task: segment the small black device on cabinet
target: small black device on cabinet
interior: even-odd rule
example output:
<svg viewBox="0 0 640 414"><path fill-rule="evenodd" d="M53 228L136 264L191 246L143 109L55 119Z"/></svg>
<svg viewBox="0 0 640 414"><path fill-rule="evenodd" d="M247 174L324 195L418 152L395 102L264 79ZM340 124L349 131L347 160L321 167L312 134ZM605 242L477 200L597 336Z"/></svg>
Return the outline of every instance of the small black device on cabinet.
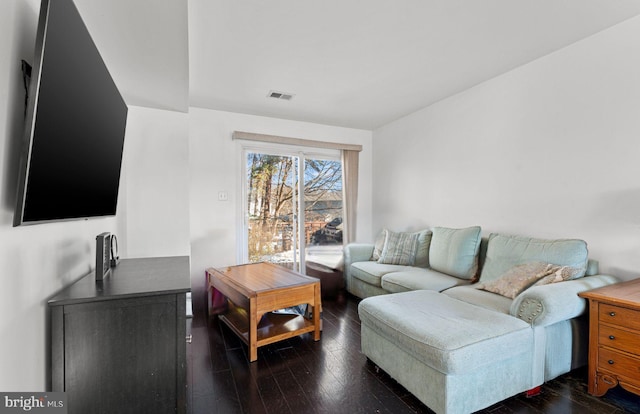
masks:
<svg viewBox="0 0 640 414"><path fill-rule="evenodd" d="M110 269L111 234L108 232L104 232L96 236L96 268L95 273L96 281L102 281L105 277L109 275Z"/></svg>
<svg viewBox="0 0 640 414"><path fill-rule="evenodd" d="M114 234L110 236L110 257L111 255L110 265L111 267L115 267L119 264L118 247L117 236Z"/></svg>

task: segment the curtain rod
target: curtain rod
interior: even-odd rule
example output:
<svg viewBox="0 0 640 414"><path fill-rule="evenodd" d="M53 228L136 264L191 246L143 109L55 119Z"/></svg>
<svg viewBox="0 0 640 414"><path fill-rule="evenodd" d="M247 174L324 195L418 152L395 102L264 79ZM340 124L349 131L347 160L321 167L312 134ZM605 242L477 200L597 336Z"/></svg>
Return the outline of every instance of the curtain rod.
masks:
<svg viewBox="0 0 640 414"><path fill-rule="evenodd" d="M332 142L312 140L298 138L286 137L271 135L252 133L240 131L234 131L232 135L232 140L245 140L266 142L291 145L340 150L362 151L362 145L336 143Z"/></svg>

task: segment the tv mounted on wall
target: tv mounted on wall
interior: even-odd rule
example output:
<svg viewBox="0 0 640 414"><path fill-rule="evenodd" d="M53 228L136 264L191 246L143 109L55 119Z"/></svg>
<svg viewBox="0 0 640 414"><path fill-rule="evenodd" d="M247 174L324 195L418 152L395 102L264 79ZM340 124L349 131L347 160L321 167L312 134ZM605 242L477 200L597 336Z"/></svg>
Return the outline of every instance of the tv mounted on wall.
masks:
<svg viewBox="0 0 640 414"><path fill-rule="evenodd" d="M55 221L115 215L117 202L125 131L128 109L81 17L72 0L42 0L36 39L35 57L28 88L24 142L20 169L14 226Z"/></svg>

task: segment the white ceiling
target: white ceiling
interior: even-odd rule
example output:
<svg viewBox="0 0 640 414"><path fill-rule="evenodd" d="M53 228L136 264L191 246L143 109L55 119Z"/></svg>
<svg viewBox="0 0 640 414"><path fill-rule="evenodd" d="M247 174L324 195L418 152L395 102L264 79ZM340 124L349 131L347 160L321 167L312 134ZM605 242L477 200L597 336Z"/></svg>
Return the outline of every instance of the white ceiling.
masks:
<svg viewBox="0 0 640 414"><path fill-rule="evenodd" d="M640 0L367 0L268 0L90 0L75 0L128 104L186 111L192 106L366 129L373 129L640 14ZM291 93L296 96L289 102L267 98L270 89Z"/></svg>

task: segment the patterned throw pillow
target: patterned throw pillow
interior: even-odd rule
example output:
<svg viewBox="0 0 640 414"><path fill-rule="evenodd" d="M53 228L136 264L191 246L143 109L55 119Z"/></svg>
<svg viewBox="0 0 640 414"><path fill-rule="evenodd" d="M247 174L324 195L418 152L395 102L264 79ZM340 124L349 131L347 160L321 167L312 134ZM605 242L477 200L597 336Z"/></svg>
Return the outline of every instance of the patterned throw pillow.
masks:
<svg viewBox="0 0 640 414"><path fill-rule="evenodd" d="M419 233L413 233L395 232L387 230L384 247L377 263L401 265L406 265L410 266L414 265L415 261L418 244Z"/></svg>
<svg viewBox="0 0 640 414"><path fill-rule="evenodd" d="M547 263L537 262L531 262L517 265L506 271L503 275L498 278L485 283L479 283L476 288L499 294L512 299L528 288L534 285L540 285L553 283L571 279L580 273L580 269L567 266L561 266Z"/></svg>
<svg viewBox="0 0 640 414"><path fill-rule="evenodd" d="M584 270L582 269L566 266L562 266L550 275L544 277L536 282L533 286L537 286L555 283L574 279L578 278L580 272Z"/></svg>

